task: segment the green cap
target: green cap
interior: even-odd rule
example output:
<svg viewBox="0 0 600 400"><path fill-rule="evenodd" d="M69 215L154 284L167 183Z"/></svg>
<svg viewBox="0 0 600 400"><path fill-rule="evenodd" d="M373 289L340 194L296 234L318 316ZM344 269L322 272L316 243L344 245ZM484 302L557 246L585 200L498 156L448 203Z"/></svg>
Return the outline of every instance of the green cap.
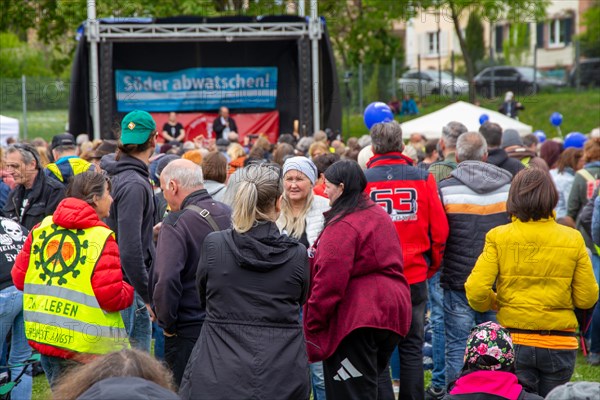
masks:
<svg viewBox="0 0 600 400"><path fill-rule="evenodd" d="M121 141L123 145L132 144L142 144L146 142L150 136L156 129L156 124L152 117L148 112L140 110L134 110L126 115L123 119L121 125Z"/></svg>

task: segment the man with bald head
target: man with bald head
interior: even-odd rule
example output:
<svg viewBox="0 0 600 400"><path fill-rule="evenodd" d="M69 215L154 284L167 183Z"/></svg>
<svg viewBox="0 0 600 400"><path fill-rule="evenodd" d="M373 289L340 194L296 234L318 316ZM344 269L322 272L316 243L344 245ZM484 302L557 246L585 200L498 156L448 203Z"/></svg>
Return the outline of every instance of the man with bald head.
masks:
<svg viewBox="0 0 600 400"><path fill-rule="evenodd" d="M213 200L204 187L202 168L190 160L180 159L171 162L162 171L160 177L160 186L171 211L163 221L158 238L155 260L152 267L149 286L155 313L159 324L164 331L165 339L165 360L173 373L176 384L180 384L185 367L200 331L205 317L205 312L198 298L196 287L196 272L204 239L211 232L230 228L231 209L224 204Z"/></svg>
<svg viewBox="0 0 600 400"><path fill-rule="evenodd" d="M229 133L233 132L238 133L238 129L235 121L229 114L229 109L226 107L221 107L219 111L219 116L214 120L213 125L213 130L215 134L215 139L228 139Z"/></svg>

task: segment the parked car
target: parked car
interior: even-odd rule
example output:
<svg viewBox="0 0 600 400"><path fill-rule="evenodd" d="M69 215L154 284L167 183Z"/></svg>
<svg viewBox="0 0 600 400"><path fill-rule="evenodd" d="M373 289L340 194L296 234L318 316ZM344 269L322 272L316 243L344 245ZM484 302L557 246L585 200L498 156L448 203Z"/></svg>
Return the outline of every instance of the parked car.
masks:
<svg viewBox="0 0 600 400"><path fill-rule="evenodd" d="M534 81L534 69L530 67L495 66L486 68L482 71L474 78L474 82L477 93L485 97L490 97L492 72L493 71L495 91L495 96L499 96L507 91L511 91L518 96L522 96L533 95L543 88L552 87L564 87L566 83L558 79L549 77L542 71L538 70L536 79Z"/></svg>
<svg viewBox="0 0 600 400"><path fill-rule="evenodd" d="M398 82L401 91L405 94L419 95L419 76L423 95L438 94L451 95L453 83L451 74L444 71L441 72L441 90L440 92L439 76L437 70L409 70L402 75ZM456 95L468 93L469 89L468 82L457 77L454 77L454 92Z"/></svg>
<svg viewBox="0 0 600 400"><path fill-rule="evenodd" d="M579 65L581 70L580 77L580 85L585 87L589 86L593 86L600 87L600 58L590 58L592 59L582 60ZM576 81L577 67L575 66L571 71L569 75L569 80L570 86L575 87L576 85Z"/></svg>

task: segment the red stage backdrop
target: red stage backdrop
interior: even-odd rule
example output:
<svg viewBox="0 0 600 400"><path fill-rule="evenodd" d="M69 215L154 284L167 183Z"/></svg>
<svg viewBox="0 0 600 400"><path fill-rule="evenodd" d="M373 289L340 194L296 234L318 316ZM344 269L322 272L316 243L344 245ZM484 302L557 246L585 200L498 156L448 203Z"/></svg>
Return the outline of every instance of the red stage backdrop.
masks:
<svg viewBox="0 0 600 400"><path fill-rule="evenodd" d="M253 134L265 134L271 143L276 143L279 135L279 111L270 111L272 112L258 113L230 114L234 118L238 128L239 140L241 143L246 135ZM177 113L177 121L183 125L186 132L186 140L192 140L197 136L202 135L208 139L213 138L217 139L212 131L212 123L219 114L213 113ZM163 125L167 122L169 113L151 113L156 123L158 131L162 131Z"/></svg>

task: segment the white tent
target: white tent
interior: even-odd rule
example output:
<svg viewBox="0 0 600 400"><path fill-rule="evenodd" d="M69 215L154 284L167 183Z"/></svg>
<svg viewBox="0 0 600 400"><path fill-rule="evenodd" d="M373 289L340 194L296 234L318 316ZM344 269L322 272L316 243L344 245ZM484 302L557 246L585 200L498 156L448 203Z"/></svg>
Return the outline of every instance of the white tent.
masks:
<svg viewBox="0 0 600 400"><path fill-rule="evenodd" d="M19 137L19 120L17 119L4 116L0 115L0 146L7 146L7 139L11 137L18 139Z"/></svg>
<svg viewBox="0 0 600 400"><path fill-rule="evenodd" d="M482 114L487 114L489 117L489 121L499 124L503 129L515 129L522 136L532 133L532 127L500 113L462 101L459 101L439 110L401 124L404 139L408 138L411 133L420 133L425 135L429 139L440 138L442 133L442 127L452 121L457 121L462 123L471 131L478 131L480 126L479 119Z"/></svg>

